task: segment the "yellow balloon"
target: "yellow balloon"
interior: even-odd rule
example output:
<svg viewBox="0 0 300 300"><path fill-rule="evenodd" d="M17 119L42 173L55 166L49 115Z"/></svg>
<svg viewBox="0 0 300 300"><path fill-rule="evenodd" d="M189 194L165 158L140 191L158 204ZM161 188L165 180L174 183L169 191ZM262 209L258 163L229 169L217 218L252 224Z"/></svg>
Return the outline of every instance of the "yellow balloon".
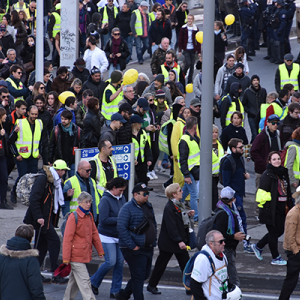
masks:
<svg viewBox="0 0 300 300"><path fill-rule="evenodd" d="M227 26L228 24L228 26L233 24L235 21L235 16L232 14L228 14L225 18L225 22Z"/></svg>
<svg viewBox="0 0 300 300"><path fill-rule="evenodd" d="M197 31L196 38L197 42L201 44L203 43L203 31L199 31L198 33Z"/></svg>
<svg viewBox="0 0 300 300"><path fill-rule="evenodd" d="M132 84L136 82L138 78L138 71L135 69L130 69L126 71L123 77L123 85L128 85Z"/></svg>
<svg viewBox="0 0 300 300"><path fill-rule="evenodd" d="M71 97L76 97L74 93L69 91L64 91L66 92L62 92L58 97L59 101L63 104L65 104L65 101L68 97L73 96Z"/></svg>
<svg viewBox="0 0 300 300"><path fill-rule="evenodd" d="M193 84L189 83L191 84L186 85L186 92L188 93L192 93L193 91Z"/></svg>

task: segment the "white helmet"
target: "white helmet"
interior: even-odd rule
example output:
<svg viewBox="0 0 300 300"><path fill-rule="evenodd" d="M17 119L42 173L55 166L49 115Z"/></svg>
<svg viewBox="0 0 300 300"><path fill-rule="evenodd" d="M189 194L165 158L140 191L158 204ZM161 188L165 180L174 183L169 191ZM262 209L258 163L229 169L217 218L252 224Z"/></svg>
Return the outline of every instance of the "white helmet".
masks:
<svg viewBox="0 0 300 300"><path fill-rule="evenodd" d="M242 294L241 289L237 286L233 284L229 291L228 290L226 300L238 300L242 299Z"/></svg>

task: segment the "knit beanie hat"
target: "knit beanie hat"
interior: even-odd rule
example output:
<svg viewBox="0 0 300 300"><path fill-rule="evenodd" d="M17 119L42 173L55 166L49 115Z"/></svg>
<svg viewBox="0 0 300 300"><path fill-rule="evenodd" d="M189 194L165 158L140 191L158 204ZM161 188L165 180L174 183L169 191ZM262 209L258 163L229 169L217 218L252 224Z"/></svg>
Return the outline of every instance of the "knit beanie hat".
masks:
<svg viewBox="0 0 300 300"><path fill-rule="evenodd" d="M240 68L244 69L244 65L242 63L238 63L235 65L235 69Z"/></svg>
<svg viewBox="0 0 300 300"><path fill-rule="evenodd" d="M260 81L260 77L257 75L253 75L251 78L251 84L254 79L258 79L259 83Z"/></svg>
<svg viewBox="0 0 300 300"><path fill-rule="evenodd" d="M112 72L111 75L111 83L117 83L122 79L123 73L121 71L117 70L116 70Z"/></svg>
<svg viewBox="0 0 300 300"><path fill-rule="evenodd" d="M165 98L165 92L161 89L160 89L156 91L156 98Z"/></svg>
<svg viewBox="0 0 300 300"><path fill-rule="evenodd" d="M156 80L162 83L163 85L164 83L164 75L163 74L159 74L155 77L155 81Z"/></svg>

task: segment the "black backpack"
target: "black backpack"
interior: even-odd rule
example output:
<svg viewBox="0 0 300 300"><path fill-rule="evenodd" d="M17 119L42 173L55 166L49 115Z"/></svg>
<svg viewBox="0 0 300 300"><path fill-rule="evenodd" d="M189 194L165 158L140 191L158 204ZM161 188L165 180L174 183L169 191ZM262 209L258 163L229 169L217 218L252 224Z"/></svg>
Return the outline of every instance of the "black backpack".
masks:
<svg viewBox="0 0 300 300"><path fill-rule="evenodd" d="M236 163L234 159L231 154L227 154L222 158L220 162L219 175L219 182L223 185L222 171L224 163L226 159L230 159L229 160L232 166L232 176L235 173L236 169ZM244 170L245 172L245 163L243 157L241 156L240 158L242 162Z"/></svg>

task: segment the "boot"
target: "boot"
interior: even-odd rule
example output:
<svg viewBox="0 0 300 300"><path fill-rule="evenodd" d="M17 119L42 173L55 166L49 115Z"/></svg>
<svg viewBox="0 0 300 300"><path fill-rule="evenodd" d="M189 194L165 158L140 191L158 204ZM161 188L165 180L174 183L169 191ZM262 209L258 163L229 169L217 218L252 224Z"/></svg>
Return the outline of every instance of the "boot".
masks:
<svg viewBox="0 0 300 300"><path fill-rule="evenodd" d="M13 191L11 191L11 202L14 204L18 203L17 202L17 198L16 193L13 189Z"/></svg>
<svg viewBox="0 0 300 300"><path fill-rule="evenodd" d="M254 40L249 38L248 47L249 47L249 51L248 55L251 56L256 56L256 54L254 48Z"/></svg>
<svg viewBox="0 0 300 300"><path fill-rule="evenodd" d="M8 205L6 200L5 202L1 202L0 205L0 209L4 209L13 210L14 208Z"/></svg>

